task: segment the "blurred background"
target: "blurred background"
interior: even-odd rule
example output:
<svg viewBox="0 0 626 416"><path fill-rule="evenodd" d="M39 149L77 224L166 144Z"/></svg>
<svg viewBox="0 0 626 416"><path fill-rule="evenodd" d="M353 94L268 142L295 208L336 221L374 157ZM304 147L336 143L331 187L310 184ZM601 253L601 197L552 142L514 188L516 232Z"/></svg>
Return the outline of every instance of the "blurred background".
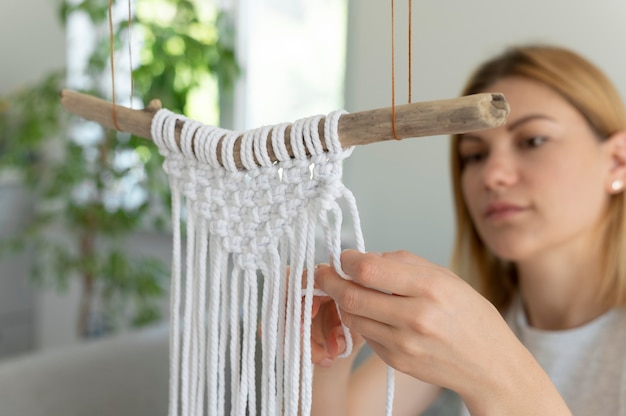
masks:
<svg viewBox="0 0 626 416"><path fill-rule="evenodd" d="M167 291L170 244L167 189L154 148L147 142L73 119L55 105L60 87L69 87L111 100L107 1L21 0L0 5L0 243L0 365L28 354L71 348L87 340L131 332L142 326L162 325L167 316ZM228 1L134 0L129 31L127 1L116 1L114 13L117 103L141 109L151 98L160 98L165 106L201 121L234 129L247 129L337 110L358 111L391 106L391 7L387 0L234 0ZM615 0L573 3L567 0L513 2L497 0L451 1L413 0L413 102L457 97L469 72L484 59L513 44L537 42L567 46L585 55L604 70L626 98L626 2ZM449 259L454 228L448 169L448 137L429 137L360 147L344 165L344 181L357 197L367 250L384 251L406 249L445 266ZM407 2L396 1L396 103L403 104L407 95Z"/></svg>

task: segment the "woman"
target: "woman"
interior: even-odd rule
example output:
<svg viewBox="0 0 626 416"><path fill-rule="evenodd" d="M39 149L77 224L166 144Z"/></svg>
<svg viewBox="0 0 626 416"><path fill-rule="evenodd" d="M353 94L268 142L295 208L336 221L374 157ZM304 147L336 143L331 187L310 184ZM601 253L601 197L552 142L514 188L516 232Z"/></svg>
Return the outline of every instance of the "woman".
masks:
<svg viewBox="0 0 626 416"><path fill-rule="evenodd" d="M316 366L314 384L314 415L384 415L387 363L397 370L394 415L416 415L429 406L442 387L457 391L471 415L626 415L626 233L624 184L626 180L626 111L614 87L597 68L573 52L556 47L532 46L511 49L482 65L471 78L462 95L483 92L503 92L512 109L505 126L452 137L451 160L457 224L452 270L459 275L406 252L376 253L343 252L342 268L354 281L345 281L327 265L316 268L316 284L330 296L316 299L313 344ZM334 302L339 306L342 321L351 329L356 347L348 359L337 358L346 348ZM352 360L365 340L377 354L351 373Z"/></svg>

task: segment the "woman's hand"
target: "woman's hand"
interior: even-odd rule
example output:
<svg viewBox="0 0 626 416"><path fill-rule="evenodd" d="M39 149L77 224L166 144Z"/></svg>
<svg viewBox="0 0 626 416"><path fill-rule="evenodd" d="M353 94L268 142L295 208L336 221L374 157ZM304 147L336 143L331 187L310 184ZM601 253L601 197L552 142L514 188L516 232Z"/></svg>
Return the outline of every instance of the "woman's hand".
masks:
<svg viewBox="0 0 626 416"><path fill-rule="evenodd" d="M311 347L312 360L314 364L324 367L331 367L336 357L344 353L346 349L346 341L342 324L340 320L336 303L330 296L314 296L312 310ZM353 349L357 351L364 343L363 339L357 334L352 332Z"/></svg>
<svg viewBox="0 0 626 416"><path fill-rule="evenodd" d="M329 296L317 296L313 296L311 316L311 360L314 364L327 368L332 366L336 358L345 352L347 345L343 326L339 317L337 305L333 299ZM357 334L351 333L353 345L353 351L357 352L364 343L364 339ZM301 277L302 287L306 287L307 275L307 270L304 271ZM287 288L290 281L289 276L291 272L290 267L287 267L286 274ZM259 322L258 329L258 337L262 337L263 328ZM304 325L304 317L303 315L301 324ZM304 306L304 297L302 297L302 302ZM315 289L319 289L316 284ZM301 330L301 334L305 331Z"/></svg>
<svg viewBox="0 0 626 416"><path fill-rule="evenodd" d="M341 262L343 270L353 281L343 280L330 266L319 266L316 271L316 284L338 303L343 322L354 332L361 334L376 353L390 366L425 382L455 390L462 396L469 408L477 414L493 411L528 410L519 404L528 401L528 396L537 393L537 379L541 380L543 392L550 391L551 403L562 403L550 381L527 350L518 341L494 306L461 279L448 270L406 252L378 254L349 250L342 253Z"/></svg>
<svg viewBox="0 0 626 416"><path fill-rule="evenodd" d="M463 281L448 270L405 252L378 254L347 250L341 255L342 269L351 277L352 281L343 280L330 266L318 266L316 273L316 284L333 298L339 306L343 321L353 332L360 333L382 359L396 369L427 382L448 387L463 373L475 366L476 354L483 350L486 342L497 342L492 333L499 328L508 329L495 308ZM451 380L447 380L449 375L454 375Z"/></svg>

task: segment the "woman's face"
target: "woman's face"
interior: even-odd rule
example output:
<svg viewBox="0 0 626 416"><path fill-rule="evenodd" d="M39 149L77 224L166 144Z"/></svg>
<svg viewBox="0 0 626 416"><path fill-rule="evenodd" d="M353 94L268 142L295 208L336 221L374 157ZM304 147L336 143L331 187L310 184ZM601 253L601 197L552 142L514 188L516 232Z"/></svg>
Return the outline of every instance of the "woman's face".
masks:
<svg viewBox="0 0 626 416"><path fill-rule="evenodd" d="M556 92L538 82L518 77L501 79L485 92L502 92L506 98L511 109L506 125L498 128L462 135L458 150L463 163L461 182L463 195L473 221L483 241L495 254L504 259L517 262L529 260L557 251L573 257L590 245L599 220L608 203L607 185L611 166L611 158L605 144L599 141L581 114Z"/></svg>

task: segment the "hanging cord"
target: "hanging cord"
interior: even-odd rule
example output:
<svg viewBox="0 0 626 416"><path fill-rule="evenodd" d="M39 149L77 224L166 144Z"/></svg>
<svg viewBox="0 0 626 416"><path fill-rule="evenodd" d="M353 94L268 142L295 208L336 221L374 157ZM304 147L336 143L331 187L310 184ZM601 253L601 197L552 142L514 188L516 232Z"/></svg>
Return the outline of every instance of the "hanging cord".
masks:
<svg viewBox="0 0 626 416"><path fill-rule="evenodd" d="M395 1L391 0L391 47L392 61L391 65L392 69L391 79L392 97L392 127L393 135L396 140L400 140L397 134L396 126L395 103ZM408 0L408 102L412 103L412 0ZM391 416L393 412L393 402L395 390L395 371L391 366L387 366L387 388L386 415Z"/></svg>
<svg viewBox="0 0 626 416"><path fill-rule="evenodd" d="M128 17L127 21L128 47L129 64L130 82L130 97L129 106L132 110L132 105L134 93L133 67L132 46L132 0L128 0Z"/></svg>
<svg viewBox="0 0 626 416"><path fill-rule="evenodd" d="M112 95L112 117L115 128L119 131L123 131L118 124L117 115L115 83L115 69L114 46L114 41L113 10L113 0L109 0L108 13L109 35L110 56ZM134 90L132 72L132 39L131 35L132 29L131 27L132 23L132 11L131 0L128 0L128 18L127 22L128 30L128 45L131 86L130 101L130 108L132 108L132 99L134 94Z"/></svg>
<svg viewBox="0 0 626 416"><path fill-rule="evenodd" d="M396 126L395 103L395 4L394 0L391 0L391 62L391 78L392 100L391 112L392 114L392 127L393 135L396 140L400 140L397 134ZM408 0L408 103L412 103L412 0Z"/></svg>
<svg viewBox="0 0 626 416"><path fill-rule="evenodd" d="M391 71L392 107L391 105L392 127L393 135L396 140L400 140L397 135L396 127L395 104L395 4L394 0L391 0L391 65Z"/></svg>
<svg viewBox="0 0 626 416"><path fill-rule="evenodd" d="M408 103L412 103L412 0L408 0Z"/></svg>

